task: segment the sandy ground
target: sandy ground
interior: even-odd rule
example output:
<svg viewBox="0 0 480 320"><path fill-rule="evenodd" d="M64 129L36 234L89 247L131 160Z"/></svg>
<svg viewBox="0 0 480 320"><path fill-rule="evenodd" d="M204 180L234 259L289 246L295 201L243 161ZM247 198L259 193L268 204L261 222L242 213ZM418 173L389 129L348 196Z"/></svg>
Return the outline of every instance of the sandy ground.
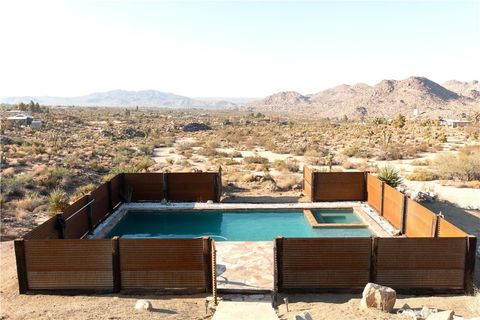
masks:
<svg viewBox="0 0 480 320"><path fill-rule="evenodd" d="M288 295L289 305L289 311L287 313L285 303L278 307L277 313L281 319L292 319L295 314L305 311L309 312L313 319L412 319L405 316L397 315L396 311L407 303L412 309L420 309L424 306L441 310L454 310L456 315L464 317L466 319L480 315L480 294L475 297L469 296L449 296L421 297L399 296L396 302L394 311L390 314L371 309L367 310L359 308L360 302L361 294L354 295L350 294L311 294L307 295Z"/></svg>
<svg viewBox="0 0 480 320"><path fill-rule="evenodd" d="M79 295L75 296L63 295L18 295L18 289L15 260L12 240L7 242L0 242L1 249L0 302L0 319L23 319L27 320L36 319L53 319L57 320L68 319L107 319L111 320L134 319L210 319L211 315L205 316L205 295L183 296L156 296L107 294L99 295ZM138 312L133 309L137 299L149 299L153 306L153 312Z"/></svg>

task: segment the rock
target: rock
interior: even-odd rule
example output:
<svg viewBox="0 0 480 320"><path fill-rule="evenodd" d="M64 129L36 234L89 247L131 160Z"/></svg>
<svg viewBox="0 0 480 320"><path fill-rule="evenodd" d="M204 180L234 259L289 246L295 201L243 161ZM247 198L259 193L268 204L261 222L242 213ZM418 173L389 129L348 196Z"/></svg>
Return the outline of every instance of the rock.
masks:
<svg viewBox="0 0 480 320"><path fill-rule="evenodd" d="M453 320L454 311L450 310L445 310L447 311L443 311L435 313L430 314L426 319L427 320Z"/></svg>
<svg viewBox="0 0 480 320"><path fill-rule="evenodd" d="M138 311L151 311L152 309L152 305L150 301L142 299L139 300L138 299L135 305L135 309Z"/></svg>
<svg viewBox="0 0 480 320"><path fill-rule="evenodd" d="M146 135L145 133L141 131L131 127L130 127L123 130L123 134L128 138L143 137L147 136Z"/></svg>
<svg viewBox="0 0 480 320"><path fill-rule="evenodd" d="M307 312L304 312L297 314L293 316L293 320L313 320L313 319L309 313Z"/></svg>
<svg viewBox="0 0 480 320"><path fill-rule="evenodd" d="M396 301L396 292L391 288L383 286L373 283L368 283L364 289L360 303L362 308L375 308L386 312L390 312L392 311Z"/></svg>
<svg viewBox="0 0 480 320"><path fill-rule="evenodd" d="M190 123L186 125L185 125L181 128L183 131L190 132L202 131L211 130L211 126L210 128L208 125L201 123Z"/></svg>

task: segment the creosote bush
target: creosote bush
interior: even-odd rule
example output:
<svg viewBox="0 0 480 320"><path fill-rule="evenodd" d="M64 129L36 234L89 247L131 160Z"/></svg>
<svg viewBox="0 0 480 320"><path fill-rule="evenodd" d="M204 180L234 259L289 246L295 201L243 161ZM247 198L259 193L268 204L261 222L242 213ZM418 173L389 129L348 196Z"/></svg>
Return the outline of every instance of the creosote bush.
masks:
<svg viewBox="0 0 480 320"><path fill-rule="evenodd" d="M48 197L50 206L49 211L50 215L53 215L57 213L57 212L61 212L68 204L68 197L65 191L59 188L54 188Z"/></svg>

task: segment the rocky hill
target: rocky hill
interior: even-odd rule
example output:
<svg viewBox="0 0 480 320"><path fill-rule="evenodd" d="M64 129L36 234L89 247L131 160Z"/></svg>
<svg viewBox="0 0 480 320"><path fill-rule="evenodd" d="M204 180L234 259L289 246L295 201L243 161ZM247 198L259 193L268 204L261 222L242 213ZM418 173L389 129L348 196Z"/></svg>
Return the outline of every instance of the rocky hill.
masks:
<svg viewBox="0 0 480 320"><path fill-rule="evenodd" d="M333 117L346 115L350 117L360 116L361 110L366 111L366 116L379 117L392 117L399 113L409 116L413 116L415 107L419 110L420 117L457 117L464 113L480 111L480 97L477 93L478 82L461 83L449 81L449 85L443 86L424 77L411 77L403 80L384 80L373 86L365 84L347 85L342 85L309 95L302 95L296 92L281 92L248 104L248 108L264 110L288 112L307 112L326 117Z"/></svg>

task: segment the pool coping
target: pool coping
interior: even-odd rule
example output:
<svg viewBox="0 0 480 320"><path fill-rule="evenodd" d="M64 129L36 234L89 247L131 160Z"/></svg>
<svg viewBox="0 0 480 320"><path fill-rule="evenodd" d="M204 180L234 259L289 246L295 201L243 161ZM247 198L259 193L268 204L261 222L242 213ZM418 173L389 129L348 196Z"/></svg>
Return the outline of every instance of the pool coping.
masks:
<svg viewBox="0 0 480 320"><path fill-rule="evenodd" d="M378 215L372 214L370 212L368 204L356 201L343 201L341 202L327 202L293 203L271 203L267 204L247 203L232 203L178 202L173 203L151 202L137 202L123 203L107 218L94 228L91 234L87 235L84 239L103 239L130 210L141 211L147 211L152 210L159 211L182 210L233 210L270 209L297 209L301 210L316 209L338 209L353 208L371 230L372 229L376 236L382 236L391 237L395 235L395 229L385 220L377 219Z"/></svg>

